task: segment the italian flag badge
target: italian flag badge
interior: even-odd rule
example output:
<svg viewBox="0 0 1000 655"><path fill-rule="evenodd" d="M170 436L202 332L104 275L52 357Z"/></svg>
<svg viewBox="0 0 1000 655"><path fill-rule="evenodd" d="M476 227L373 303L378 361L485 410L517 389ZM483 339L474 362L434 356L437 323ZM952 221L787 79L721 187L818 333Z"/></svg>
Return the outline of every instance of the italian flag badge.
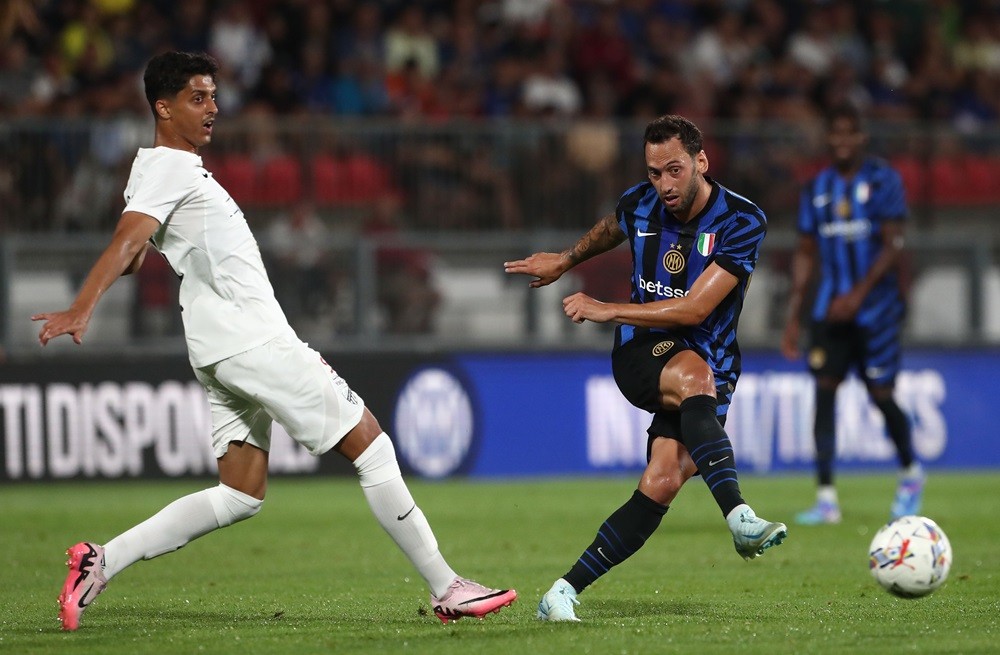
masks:
<svg viewBox="0 0 1000 655"><path fill-rule="evenodd" d="M698 236L697 245L697 250L701 255L706 257L712 253L714 249L716 238L716 233L703 233Z"/></svg>

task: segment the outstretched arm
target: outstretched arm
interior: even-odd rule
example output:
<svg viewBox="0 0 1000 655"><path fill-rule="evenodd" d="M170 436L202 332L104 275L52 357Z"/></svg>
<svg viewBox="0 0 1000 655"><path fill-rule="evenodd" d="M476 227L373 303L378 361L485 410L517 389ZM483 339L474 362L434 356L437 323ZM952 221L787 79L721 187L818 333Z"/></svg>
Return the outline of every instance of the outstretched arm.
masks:
<svg viewBox="0 0 1000 655"><path fill-rule="evenodd" d="M684 297L644 303L605 303L598 301L583 293L576 293L564 299L564 313L575 322L581 323L585 320L596 322L606 322L611 321L641 327L660 328L694 326L702 323L736 286L739 281L737 277L714 262L698 277L688 294Z"/></svg>
<svg viewBox="0 0 1000 655"><path fill-rule="evenodd" d="M69 309L62 311L36 314L30 318L34 321L46 321L39 332L39 341L44 347L51 339L68 333L77 344L81 343L96 305L104 293L121 275L133 272L141 265L148 240L161 224L152 217L142 213L129 211L122 215L111 241L93 266Z"/></svg>
<svg viewBox="0 0 1000 655"><path fill-rule="evenodd" d="M524 259L504 263L505 273L530 275L537 278L529 283L530 287L537 288L554 282L572 267L592 257L612 249L624 241L627 237L620 228L614 213L603 217L578 241L574 247L561 253L536 253Z"/></svg>

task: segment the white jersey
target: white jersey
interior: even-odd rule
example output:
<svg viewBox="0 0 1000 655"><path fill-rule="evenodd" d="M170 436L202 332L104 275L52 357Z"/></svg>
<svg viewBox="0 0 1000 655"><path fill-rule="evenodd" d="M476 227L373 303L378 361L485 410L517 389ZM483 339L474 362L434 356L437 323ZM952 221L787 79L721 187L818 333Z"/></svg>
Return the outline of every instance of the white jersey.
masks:
<svg viewBox="0 0 1000 655"><path fill-rule="evenodd" d="M126 210L150 215L162 224L150 239L181 279L179 297L190 360L195 368L204 367L255 347L292 330L275 296L263 264L259 249L241 210L225 190L203 166L201 157L193 153L167 147L139 148L125 191Z"/></svg>

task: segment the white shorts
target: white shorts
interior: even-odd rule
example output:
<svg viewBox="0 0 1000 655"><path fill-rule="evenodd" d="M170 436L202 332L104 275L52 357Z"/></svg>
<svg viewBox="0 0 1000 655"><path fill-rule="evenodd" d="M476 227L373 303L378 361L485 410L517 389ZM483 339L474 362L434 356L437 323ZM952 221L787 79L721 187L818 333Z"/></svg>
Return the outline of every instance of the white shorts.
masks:
<svg viewBox="0 0 1000 655"><path fill-rule="evenodd" d="M278 337L260 346L194 371L198 380L206 388L212 415L212 442L216 458L227 452L229 442L243 441L269 452L272 420L278 422L292 438L314 455L325 453L332 448L352 429L360 423L364 409L364 402L318 353L293 335Z"/></svg>

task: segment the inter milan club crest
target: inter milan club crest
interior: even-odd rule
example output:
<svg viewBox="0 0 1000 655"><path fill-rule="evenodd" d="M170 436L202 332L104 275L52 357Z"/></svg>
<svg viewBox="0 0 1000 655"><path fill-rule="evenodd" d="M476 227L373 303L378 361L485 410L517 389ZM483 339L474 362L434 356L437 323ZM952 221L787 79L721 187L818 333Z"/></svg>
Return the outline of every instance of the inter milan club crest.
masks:
<svg viewBox="0 0 1000 655"><path fill-rule="evenodd" d="M663 258L663 265L667 272L674 274L680 273L685 267L686 263L684 255L680 250L681 246L678 244L671 244L670 248Z"/></svg>
<svg viewBox="0 0 1000 655"><path fill-rule="evenodd" d="M712 253L714 249L716 240L716 233L703 233L699 234L696 246L697 251L703 256L706 257Z"/></svg>

